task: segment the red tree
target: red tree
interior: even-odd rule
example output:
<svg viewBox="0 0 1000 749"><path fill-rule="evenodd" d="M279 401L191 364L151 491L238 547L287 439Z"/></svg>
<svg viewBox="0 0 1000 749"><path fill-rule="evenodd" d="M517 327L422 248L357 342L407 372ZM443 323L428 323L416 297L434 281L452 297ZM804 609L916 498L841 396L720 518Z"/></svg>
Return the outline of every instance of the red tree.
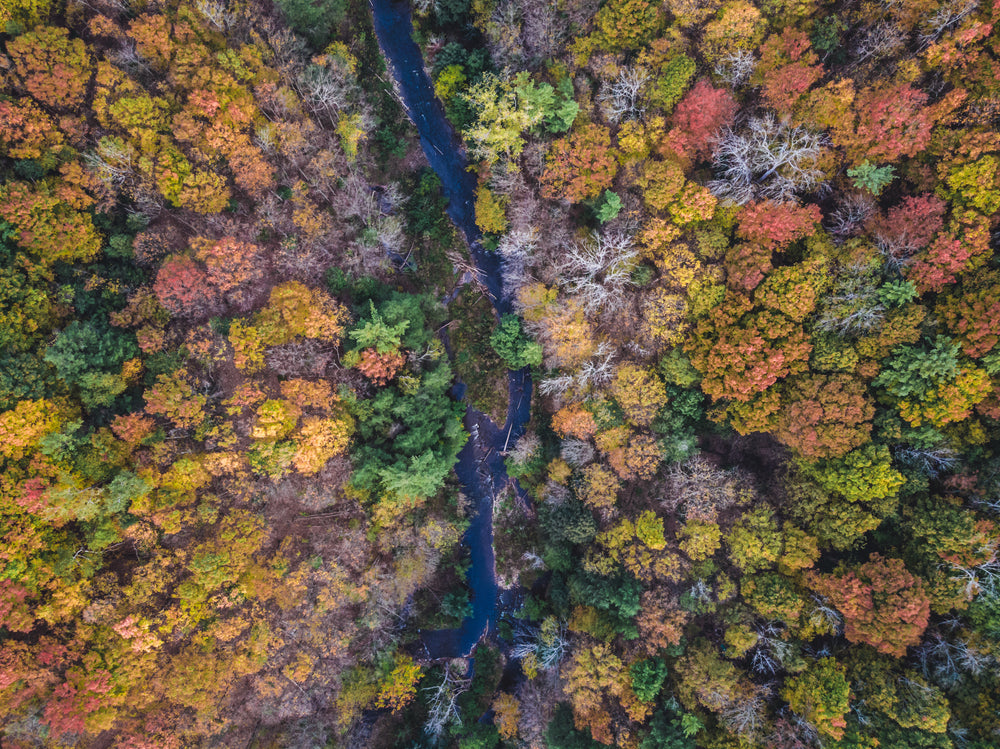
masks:
<svg viewBox="0 0 1000 749"><path fill-rule="evenodd" d="M859 162L867 158L873 162L894 161L904 156L911 157L924 150L930 142L933 121L930 109L926 107L927 94L907 84L873 86L862 91L855 100L853 109L855 114L853 131L843 127L834 129L835 142L845 147L854 161Z"/></svg>
<svg viewBox="0 0 1000 749"><path fill-rule="evenodd" d="M847 374L833 375L807 375L789 383L783 394L783 407L778 413L775 436L800 455L813 460L830 457L840 457L869 441L875 407L867 396L867 389L864 383Z"/></svg>
<svg viewBox="0 0 1000 749"><path fill-rule="evenodd" d="M218 308L216 291L204 270L189 256L173 256L165 261L158 272L154 286L154 292L163 307L178 317L194 318L208 316Z"/></svg>
<svg viewBox="0 0 1000 749"><path fill-rule="evenodd" d="M928 623L930 612L930 600L924 588L923 581L909 572L902 560L882 557L874 552L867 563L829 575L810 573L808 579L813 589L830 600L843 615L846 638L852 642L868 644L883 653L896 657L904 657L907 647L917 644Z"/></svg>
<svg viewBox="0 0 1000 749"><path fill-rule="evenodd" d="M685 143L684 149L688 155L695 159L709 158L718 132L732 120L737 108L736 103L729 91L725 89L716 89L705 79L700 79L676 106L673 116L673 126L682 137L678 139Z"/></svg>
<svg viewBox="0 0 1000 749"><path fill-rule="evenodd" d="M812 235L816 229L816 225L823 219L818 205L797 206L791 203L780 204L767 200L749 204L740 211L737 233L740 238L772 250L779 250L802 238Z"/></svg>
<svg viewBox="0 0 1000 749"><path fill-rule="evenodd" d="M870 221L869 228L879 239L893 247L908 248L912 252L926 247L943 227L947 204L932 194L925 194L916 196L907 196L898 204L889 209L886 215Z"/></svg>

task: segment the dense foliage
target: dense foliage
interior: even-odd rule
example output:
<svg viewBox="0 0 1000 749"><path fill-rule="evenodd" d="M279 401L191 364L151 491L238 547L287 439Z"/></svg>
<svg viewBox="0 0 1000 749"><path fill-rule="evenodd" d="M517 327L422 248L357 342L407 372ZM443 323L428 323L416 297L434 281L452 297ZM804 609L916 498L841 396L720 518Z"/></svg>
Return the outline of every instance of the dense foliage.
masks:
<svg viewBox="0 0 1000 749"><path fill-rule="evenodd" d="M445 213L441 188L399 106L373 32L369 3L352 0L75 2L16 0L0 8L0 740L5 747L485 747L673 749L991 749L1000 743L1000 275L1000 2L969 0L832 4L801 0L415 0L411 7L434 90L473 161L475 220L502 270L502 316ZM505 593L499 623L469 658L430 660L428 646L471 612L462 539L468 508L452 469L468 437L457 392L500 424L508 407L506 371L526 368L536 380L529 431L502 444L509 481L491 485L496 580ZM474 466L483 476L499 458L484 454Z"/></svg>

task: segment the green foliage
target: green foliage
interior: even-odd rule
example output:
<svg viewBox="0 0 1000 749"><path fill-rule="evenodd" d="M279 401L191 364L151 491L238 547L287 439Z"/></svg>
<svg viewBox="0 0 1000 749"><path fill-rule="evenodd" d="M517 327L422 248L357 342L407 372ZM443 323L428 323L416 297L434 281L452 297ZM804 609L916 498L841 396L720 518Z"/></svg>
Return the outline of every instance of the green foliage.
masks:
<svg viewBox="0 0 1000 749"><path fill-rule="evenodd" d="M668 60L661 69L659 75L655 77L648 90L648 96L651 103L667 112L671 111L676 103L682 98L696 72L696 62L685 54L679 54Z"/></svg>
<svg viewBox="0 0 1000 749"><path fill-rule="evenodd" d="M810 37L812 47L821 54L830 54L840 46L840 39L842 32L846 30L847 26L839 16L831 13L815 21Z"/></svg>
<svg viewBox="0 0 1000 749"><path fill-rule="evenodd" d="M306 38L314 50L321 50L329 44L336 28L346 18L347 0L278 0L278 4L293 29Z"/></svg>
<svg viewBox="0 0 1000 749"><path fill-rule="evenodd" d="M918 293L915 286L912 281L904 280L897 280L888 282L878 289L879 300L884 304L891 307L901 307L919 297Z"/></svg>
<svg viewBox="0 0 1000 749"><path fill-rule="evenodd" d="M608 622L615 632L627 639L633 639L639 635L633 619L640 609L641 584L633 577L622 571L611 577L606 577L580 571L569 580L572 598L580 605L592 606L607 616Z"/></svg>
<svg viewBox="0 0 1000 749"><path fill-rule="evenodd" d="M365 319L360 320L356 326L348 332L348 336L354 340L356 347L361 349L374 348L380 354L385 354L393 352L399 348L403 336L410 324L410 319L399 319L393 324L387 323L376 308L373 301L369 301L370 309L369 316Z"/></svg>
<svg viewBox="0 0 1000 749"><path fill-rule="evenodd" d="M599 221L603 224L617 217L622 207L622 203L618 194L610 190L606 190L602 198L595 211L595 214Z"/></svg>
<svg viewBox="0 0 1000 749"><path fill-rule="evenodd" d="M679 719L669 711L662 709L656 712L650 722L650 731L640 744L640 749L695 749L695 744L691 737L701 730L702 726L695 716L686 713ZM698 726L691 732L685 729L684 719L689 719L688 728L692 719Z"/></svg>
<svg viewBox="0 0 1000 749"><path fill-rule="evenodd" d="M123 363L139 354L133 335L94 321L81 322L75 319L59 335L46 351L45 360L56 368L60 378L68 385L79 389L81 400L89 407L108 405L124 390L125 384L118 376L118 371Z"/></svg>
<svg viewBox="0 0 1000 749"><path fill-rule="evenodd" d="M543 352L541 345L531 340L525 333L521 319L512 314L504 314L501 318L498 326L490 338L490 344L511 370L517 370L527 366L541 366Z"/></svg>
<svg viewBox="0 0 1000 749"><path fill-rule="evenodd" d="M664 681L669 672L669 668L666 662L658 658L653 658L637 662L633 664L630 671L632 688L640 700L647 702L654 700L661 690Z"/></svg>
<svg viewBox="0 0 1000 749"><path fill-rule="evenodd" d="M464 23L468 17L470 6L470 0L435 0L434 6L435 16L439 24L444 25L456 25Z"/></svg>
<svg viewBox="0 0 1000 749"><path fill-rule="evenodd" d="M545 730L545 740L547 749L602 749L606 745L596 742L591 738L589 730L581 731L575 728L572 711L565 703L560 703L556 708L552 719Z"/></svg>
<svg viewBox="0 0 1000 749"><path fill-rule="evenodd" d="M929 348L921 344L904 346L894 350L893 355L872 384L884 388L890 393L898 398L921 397L943 380L950 378L958 371L960 346L944 336L938 335Z"/></svg>
<svg viewBox="0 0 1000 749"><path fill-rule="evenodd" d="M580 544L587 543L595 537L597 532L597 525L592 514L581 502L574 500L569 500L556 504L545 504L540 509L540 522L548 535L558 540L564 540L572 544Z"/></svg>
<svg viewBox="0 0 1000 749"><path fill-rule="evenodd" d="M447 201L442 195L440 178L431 169L427 168L418 172L408 190L409 196L405 209L410 233L418 237L426 235L438 243L448 243L453 229L446 213Z"/></svg>
<svg viewBox="0 0 1000 749"><path fill-rule="evenodd" d="M850 502L875 501L896 495L905 481L904 477L892 466L892 459L887 446L870 443L852 451L842 458L824 459L811 464L803 464L803 471L814 479L826 491L837 494Z"/></svg>
<svg viewBox="0 0 1000 749"><path fill-rule="evenodd" d="M848 176L854 179L854 187L866 190L877 197L886 186L890 184L895 177L895 168L890 165L879 167L871 163L867 159L856 167L846 169Z"/></svg>

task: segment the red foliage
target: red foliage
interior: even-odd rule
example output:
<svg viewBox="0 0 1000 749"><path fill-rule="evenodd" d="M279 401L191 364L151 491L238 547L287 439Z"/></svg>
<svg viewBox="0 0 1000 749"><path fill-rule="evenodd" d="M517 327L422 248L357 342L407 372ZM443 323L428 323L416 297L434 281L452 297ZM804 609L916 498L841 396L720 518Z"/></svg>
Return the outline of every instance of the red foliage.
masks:
<svg viewBox="0 0 1000 749"><path fill-rule="evenodd" d="M162 305L175 316L190 318L206 317L213 313L218 307L215 290L209 280L208 276L191 257L183 256L174 256L165 261L158 272L154 286L154 292Z"/></svg>
<svg viewBox="0 0 1000 749"><path fill-rule="evenodd" d="M921 579L908 571L902 559L885 559L874 552L865 564L831 575L810 574L808 580L816 592L827 597L845 617L845 637L852 642L868 644L883 653L896 657L904 657L907 647L917 644L928 623L930 612L930 601Z"/></svg>
<svg viewBox="0 0 1000 749"><path fill-rule="evenodd" d="M265 269L259 247L254 244L238 240L232 237L225 237L216 241L206 240L198 240L192 243L197 259L205 264L208 280L230 304L243 306L259 292Z"/></svg>
<svg viewBox="0 0 1000 749"><path fill-rule="evenodd" d="M760 202L751 203L744 207L740 213L737 234L743 239L773 250L783 249L796 240L812 235L822 218L821 211L817 205L797 206L793 204L780 204L768 200Z"/></svg>
<svg viewBox="0 0 1000 749"><path fill-rule="evenodd" d="M16 632L29 632L32 628L34 620L28 600L29 591L22 586L10 580L0 580L0 627Z"/></svg>
<svg viewBox="0 0 1000 749"><path fill-rule="evenodd" d="M907 196L898 204L889 209L886 216L876 218L869 222L868 228L899 259L927 246L935 236L943 227L947 204L930 193L916 196Z"/></svg>
<svg viewBox="0 0 1000 749"><path fill-rule="evenodd" d="M920 293L931 291L939 291L956 280L956 274L965 268L972 255L972 249L950 234L941 233L923 255L905 270L907 278L913 281Z"/></svg>
<svg viewBox="0 0 1000 749"><path fill-rule="evenodd" d="M700 79L676 106L673 116L673 125L682 135L677 140L683 143L683 147L688 154L696 159L709 158L718 132L734 118L737 106L730 92L726 89L716 89L705 79Z"/></svg>
<svg viewBox="0 0 1000 749"><path fill-rule="evenodd" d="M801 207L791 204L778 204L768 200L749 204L740 213L737 235L748 243L733 245L727 253L725 260L728 284L734 288L750 291L757 287L772 267L772 252L783 249L795 241L814 233L816 226L822 217L819 207L814 204Z"/></svg>
<svg viewBox="0 0 1000 749"><path fill-rule="evenodd" d="M762 282L766 274L772 270L772 251L768 248L758 244L746 243L737 243L730 247L725 256L726 281L731 288L752 291Z"/></svg>
<svg viewBox="0 0 1000 749"><path fill-rule="evenodd" d="M824 70L822 64L818 64L818 58L810 48L810 43L806 34L788 26L780 35L773 34L762 47L762 57L760 65L763 81L763 94L768 103L780 113L787 114L798 99L818 80L823 76Z"/></svg>
<svg viewBox="0 0 1000 749"><path fill-rule="evenodd" d="M356 366L367 378L377 385L385 385L392 379L405 363L405 357L397 351L392 351L381 355L373 348L363 350L360 354L360 360Z"/></svg>
<svg viewBox="0 0 1000 749"><path fill-rule="evenodd" d="M940 301L937 307L937 312L945 321L949 329L955 333L965 353L972 357L980 357L995 347L1000 341L1000 275L995 271L980 271L972 278L963 281L960 295L952 295Z"/></svg>
<svg viewBox="0 0 1000 749"><path fill-rule="evenodd" d="M814 459L843 456L851 450L866 443L870 437L874 407L868 398L865 384L849 375L809 375L792 382L784 394L785 407L779 411L775 434L778 439L805 458Z"/></svg>
<svg viewBox="0 0 1000 749"><path fill-rule="evenodd" d="M896 160L903 156L912 157L926 148L930 142L933 123L930 109L926 107L927 94L907 84L874 86L864 90L857 96L854 105L856 123L853 133L840 133L838 139L858 162L866 158L874 162Z"/></svg>

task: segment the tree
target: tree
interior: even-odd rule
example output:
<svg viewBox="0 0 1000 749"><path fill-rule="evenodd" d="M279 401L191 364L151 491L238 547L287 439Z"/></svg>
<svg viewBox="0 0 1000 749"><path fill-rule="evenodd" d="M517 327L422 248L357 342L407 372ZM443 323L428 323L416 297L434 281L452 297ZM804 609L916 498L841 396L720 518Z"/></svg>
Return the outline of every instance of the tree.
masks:
<svg viewBox="0 0 1000 749"><path fill-rule="evenodd" d="M761 61L753 78L763 83L762 92L769 105L781 114L790 114L796 102L824 75L824 69L817 56L810 48L810 41L806 34L789 26L782 30L781 34L772 34L761 47Z"/></svg>
<svg viewBox="0 0 1000 749"><path fill-rule="evenodd" d="M474 122L462 132L474 157L483 161L490 167L503 158L507 160L516 159L520 154L524 145L523 132L541 120L542 112L530 113L524 100L518 96L510 82L504 81L493 74L486 74L461 96L476 114Z"/></svg>
<svg viewBox="0 0 1000 749"><path fill-rule="evenodd" d="M844 615L845 637L852 642L867 644L888 655L904 657L907 647L918 643L928 623L930 612L930 602L922 580L908 572L902 560L882 557L879 553L872 553L868 562L852 568L842 566L833 574L810 573L806 578L814 591L826 597Z"/></svg>
<svg viewBox="0 0 1000 749"><path fill-rule="evenodd" d="M517 370L527 366L541 366L543 352L541 345L526 336L521 319L511 314L505 314L501 316L499 325L490 338L490 343L492 347L510 369Z"/></svg>
<svg viewBox="0 0 1000 749"><path fill-rule="evenodd" d="M752 50L758 45L766 30L766 21L757 8L743 0L731 0L720 9L713 20L705 25L701 46L702 53L712 63L718 62L729 54L742 50Z"/></svg>
<svg viewBox="0 0 1000 749"><path fill-rule="evenodd" d="M776 203L770 199L745 205L739 212L737 235L744 240L773 251L779 251L786 248L793 242L814 235L822 216L818 206L812 203L802 207L789 203Z"/></svg>
<svg viewBox="0 0 1000 749"><path fill-rule="evenodd" d="M737 108L736 103L728 89L715 88L704 78L697 81L693 87L681 98L674 111L671 122L676 131L670 138L681 145L684 153L694 160L704 159L711 155L712 149L724 127L731 123Z"/></svg>
<svg viewBox="0 0 1000 749"><path fill-rule="evenodd" d="M162 305L175 316L193 318L208 317L217 310L217 297L206 273L191 257L184 255L175 255L165 260L158 272L153 288L157 298Z"/></svg>
<svg viewBox="0 0 1000 749"><path fill-rule="evenodd" d="M137 356L139 352L134 336L92 321L84 323L75 320L66 327L46 350L45 360L55 366L60 378L70 386L79 388L82 401L88 406L110 405L114 398L124 390L127 383L118 373L125 362Z"/></svg>
<svg viewBox="0 0 1000 749"><path fill-rule="evenodd" d="M933 122L930 109L926 107L927 97L925 93L905 83L897 84L880 84L862 90L854 100L853 117L833 128L834 143L845 148L852 161L857 164L867 159L879 162L894 162L903 156L912 157L926 148L930 141Z"/></svg>
<svg viewBox="0 0 1000 749"><path fill-rule="evenodd" d="M988 270L980 270L964 279L960 288L939 297L935 310L955 335L965 354L978 359L995 348L1000 339L1000 273Z"/></svg>
<svg viewBox="0 0 1000 749"><path fill-rule="evenodd" d="M93 223L92 217L86 210L94 204L94 200L80 188L61 182L41 180L30 185L23 182L12 181L0 186L0 218L12 226L17 243L39 262L43 275L48 275L50 266L57 261L87 263L98 254L102 245L101 238Z"/></svg>
<svg viewBox="0 0 1000 749"><path fill-rule="evenodd" d="M643 46L658 33L662 20L657 4L648 0L611 0L602 6L594 18L601 47L610 51L624 51L637 49Z"/></svg>
<svg viewBox="0 0 1000 749"><path fill-rule="evenodd" d="M581 472L578 492L582 500L587 506L600 510L607 510L615 505L621 484L612 472L597 464L593 464L584 468Z"/></svg>
<svg viewBox="0 0 1000 749"><path fill-rule="evenodd" d="M415 663L409 655L397 653L393 662L391 670L386 674L379 688L375 703L378 708L390 707L394 713L398 711L412 700L416 693L416 685L422 675L423 669Z"/></svg>
<svg viewBox="0 0 1000 749"><path fill-rule="evenodd" d="M744 404L782 378L805 371L812 346L801 326L782 314L770 311L751 312L751 303L744 297L728 292L724 302L713 316L699 321L684 347L692 364L703 376L701 386L703 391L714 399L728 398Z"/></svg>
<svg viewBox="0 0 1000 749"><path fill-rule="evenodd" d="M778 412L775 436L799 454L809 459L840 457L868 441L871 431L874 406L867 396L867 389L863 382L849 375L806 375L789 381L782 393L783 408Z"/></svg>
<svg viewBox="0 0 1000 749"><path fill-rule="evenodd" d="M755 199L766 198L781 203L795 202L797 193L811 191L821 184L824 174L819 162L826 144L825 137L800 126L793 126L777 120L770 114L751 119L744 130L737 132L730 129L724 130L713 155L717 178L708 183L714 196L741 205Z"/></svg>
<svg viewBox="0 0 1000 749"><path fill-rule="evenodd" d="M639 426L648 426L653 420L658 412L667 402L665 386L653 370L648 369L629 364L620 365L611 386L611 392L630 420Z"/></svg>
<svg viewBox="0 0 1000 749"><path fill-rule="evenodd" d="M588 729L597 740L606 744L612 744L611 717L604 703L605 694L616 697L621 694L623 677L627 678L628 673L620 659L616 656L608 645L598 644L588 647L584 646L577 649L561 670L561 677L566 680L566 692L570 697L573 709L574 723L578 730Z"/></svg>
<svg viewBox="0 0 1000 749"><path fill-rule="evenodd" d="M546 168L541 178L543 196L554 199L564 199L575 202L595 197L603 190L610 188L618 169L618 165L611 144L609 131L595 124L588 124L578 128L568 136L554 142L546 161Z"/></svg>
<svg viewBox="0 0 1000 749"><path fill-rule="evenodd" d="M891 166L878 167L866 159L855 168L848 168L847 175L853 179L855 188L866 190L874 196L879 196L883 189L891 183L895 177L895 169Z"/></svg>
<svg viewBox="0 0 1000 749"><path fill-rule="evenodd" d="M207 397L196 393L183 374L183 369L173 373L157 375L154 385L146 391L144 396L146 401L146 411L151 414L163 416L179 428L190 428L196 426L204 416L204 407L207 402Z"/></svg>
<svg viewBox="0 0 1000 749"><path fill-rule="evenodd" d="M905 196L898 204L889 209L884 217L875 218L869 222L869 228L876 237L883 252L899 263L929 244L934 237L943 227L947 203L932 195Z"/></svg>
<svg viewBox="0 0 1000 749"><path fill-rule="evenodd" d="M851 686L846 677L846 669L833 658L827 656L812 663L804 673L794 676L787 681L782 691L782 698L786 700L793 711L815 726L822 735L837 739L843 738L846 725L845 717L850 707Z"/></svg>
<svg viewBox="0 0 1000 749"><path fill-rule="evenodd" d="M82 40L70 38L66 28L42 26L18 37L7 44L7 51L13 64L14 71L24 89L37 101L51 108L65 110L78 110L86 98L86 89L91 77L93 63L87 48Z"/></svg>

